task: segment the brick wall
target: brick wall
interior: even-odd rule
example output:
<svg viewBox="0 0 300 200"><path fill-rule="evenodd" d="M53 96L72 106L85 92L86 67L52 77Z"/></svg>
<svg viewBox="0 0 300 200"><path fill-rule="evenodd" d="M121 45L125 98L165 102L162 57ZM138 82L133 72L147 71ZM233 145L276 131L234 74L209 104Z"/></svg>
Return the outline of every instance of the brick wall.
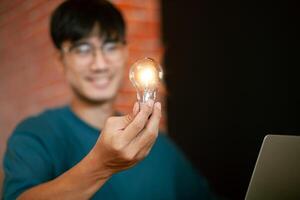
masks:
<svg viewBox="0 0 300 200"><path fill-rule="evenodd" d="M28 116L39 112L47 108L63 104L69 101L70 97L70 92L62 76L60 64L56 57L55 50L51 42L48 31L48 24L50 14L53 10L62 0L1 0L0 3L0 157L1 161L4 152L7 139L18 122ZM161 61L162 49L160 41L160 13L159 0L113 0L123 12L128 25L128 39L130 54L127 68L122 86L116 102L116 108L123 112L128 112L136 98L134 89L129 82L128 77L128 71L130 63L139 58L149 56ZM164 119L160 127L164 128ZM162 98L164 95L164 90L162 90Z"/></svg>

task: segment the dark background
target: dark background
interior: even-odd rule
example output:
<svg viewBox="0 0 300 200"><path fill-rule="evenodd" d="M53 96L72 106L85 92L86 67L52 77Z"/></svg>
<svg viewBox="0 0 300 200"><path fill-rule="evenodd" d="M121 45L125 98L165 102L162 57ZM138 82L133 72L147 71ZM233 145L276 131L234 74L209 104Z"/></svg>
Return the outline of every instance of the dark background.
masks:
<svg viewBox="0 0 300 200"><path fill-rule="evenodd" d="M189 0L185 1L173 0L163 0L162 5L162 16L163 40L166 47L165 64L166 72L168 121L169 133L201 172L206 177L217 194L230 199L244 199L245 195L262 141L266 134L289 134L298 135L300 131L299 113L300 109L299 50L299 15L300 9L295 1L241 1Z"/></svg>

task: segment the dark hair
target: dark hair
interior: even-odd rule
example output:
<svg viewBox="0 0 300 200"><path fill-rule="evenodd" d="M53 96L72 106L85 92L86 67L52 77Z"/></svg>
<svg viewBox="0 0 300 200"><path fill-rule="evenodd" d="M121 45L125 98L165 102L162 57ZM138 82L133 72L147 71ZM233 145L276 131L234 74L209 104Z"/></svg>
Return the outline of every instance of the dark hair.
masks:
<svg viewBox="0 0 300 200"><path fill-rule="evenodd" d="M107 41L108 40L125 42L126 26L122 15L118 9L113 5L109 2L105 0L67 0L57 7L53 13L51 18L50 27L51 36L55 46L60 49L63 42L67 40L75 42L83 38L88 36L91 32L95 25L99 25L100 29L100 36L103 40Z"/></svg>

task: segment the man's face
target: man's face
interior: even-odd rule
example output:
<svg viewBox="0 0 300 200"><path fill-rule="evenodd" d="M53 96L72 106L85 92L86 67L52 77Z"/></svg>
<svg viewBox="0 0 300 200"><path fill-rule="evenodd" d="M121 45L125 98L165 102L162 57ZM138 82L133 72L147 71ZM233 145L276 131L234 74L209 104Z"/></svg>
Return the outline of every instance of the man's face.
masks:
<svg viewBox="0 0 300 200"><path fill-rule="evenodd" d="M75 93L75 97L84 99L90 102L99 103L113 100L116 95L122 79L124 66L125 66L127 58L127 49L124 43L118 42L104 42L97 36L91 36L75 43L65 42L62 45L63 52L62 59L64 66L65 75L67 80Z"/></svg>

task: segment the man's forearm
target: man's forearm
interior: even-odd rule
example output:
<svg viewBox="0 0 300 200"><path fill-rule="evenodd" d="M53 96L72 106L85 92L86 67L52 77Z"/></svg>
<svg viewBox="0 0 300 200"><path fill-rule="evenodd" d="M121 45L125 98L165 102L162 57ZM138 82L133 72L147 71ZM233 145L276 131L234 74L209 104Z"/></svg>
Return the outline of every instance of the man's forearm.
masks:
<svg viewBox="0 0 300 200"><path fill-rule="evenodd" d="M95 157L91 151L82 161L66 172L60 176L55 179L45 183L41 184L30 189L21 194L18 199L23 200L31 199L29 200L40 199L77 199L88 199L92 197L94 193L98 191L102 186L110 177L108 173L100 169L99 168L98 158Z"/></svg>

